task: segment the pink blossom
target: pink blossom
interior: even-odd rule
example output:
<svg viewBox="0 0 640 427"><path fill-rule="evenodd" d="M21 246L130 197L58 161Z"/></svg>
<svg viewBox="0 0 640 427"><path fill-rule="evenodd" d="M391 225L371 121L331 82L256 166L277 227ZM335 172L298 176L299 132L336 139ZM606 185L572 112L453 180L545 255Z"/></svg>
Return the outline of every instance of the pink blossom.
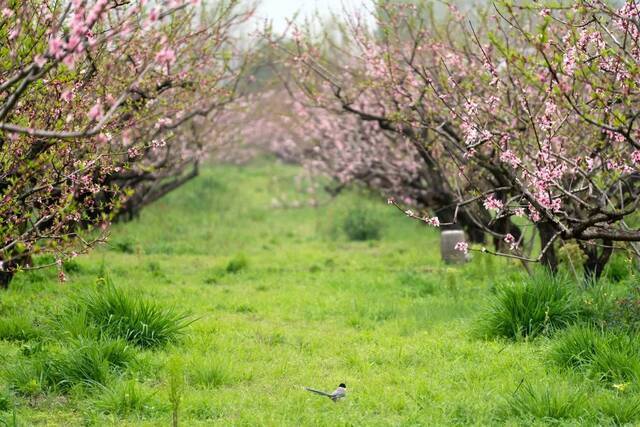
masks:
<svg viewBox="0 0 640 427"><path fill-rule="evenodd" d="M73 97L73 92L70 90L65 90L61 95L61 99L68 103L72 101Z"/></svg>
<svg viewBox="0 0 640 427"><path fill-rule="evenodd" d="M469 246L467 242L461 241L459 242L457 242L454 248L456 250L465 253L463 254L467 254L469 250Z"/></svg>
<svg viewBox="0 0 640 427"><path fill-rule="evenodd" d="M170 65L174 63L176 59L175 51L168 47L166 47L162 49L156 54L155 61L160 64Z"/></svg>
<svg viewBox="0 0 640 427"><path fill-rule="evenodd" d="M631 157L633 164L638 165L640 162L640 150L635 150L631 155Z"/></svg>
<svg viewBox="0 0 640 427"><path fill-rule="evenodd" d="M529 218L534 222L538 222L541 220L541 216L540 214L532 204L529 204L528 206L529 214Z"/></svg>
<svg viewBox="0 0 640 427"><path fill-rule="evenodd" d="M489 195L491 196L486 197L483 203L485 209L498 211L502 209L503 207L503 202L495 198L494 195Z"/></svg>
<svg viewBox="0 0 640 427"><path fill-rule="evenodd" d="M515 237L511 234L510 233L506 234L504 238L504 242L510 245L510 250L512 251L516 249L518 245L517 244Z"/></svg>
<svg viewBox="0 0 640 427"><path fill-rule="evenodd" d="M425 217L424 219L425 223L434 227L438 227L440 226L440 222L438 217L430 217L432 218Z"/></svg>
<svg viewBox="0 0 640 427"><path fill-rule="evenodd" d="M141 154L141 153L138 147L132 147L127 150L128 155L131 159L135 159L139 157Z"/></svg>
<svg viewBox="0 0 640 427"><path fill-rule="evenodd" d="M155 22L158 20L159 16L159 11L158 9L154 7L149 12L149 18L150 22Z"/></svg>
<svg viewBox="0 0 640 427"><path fill-rule="evenodd" d="M563 64L565 73L569 76L573 76L576 69L576 58L577 52L575 47L570 47L567 51L564 56Z"/></svg>
<svg viewBox="0 0 640 427"><path fill-rule="evenodd" d="M13 29L9 32L8 37L9 40L13 40L18 37L20 31L20 27L16 25Z"/></svg>
<svg viewBox="0 0 640 427"><path fill-rule="evenodd" d="M61 39L57 38L51 38L49 41L49 54L53 57L57 59L61 59L64 55L64 43Z"/></svg>
<svg viewBox="0 0 640 427"><path fill-rule="evenodd" d="M41 68L45 65L46 61L46 59L44 56L40 55L36 55L33 60L36 65L40 68Z"/></svg>
<svg viewBox="0 0 640 427"><path fill-rule="evenodd" d="M516 168L521 164L521 160L510 150L507 149L500 154L500 160L510 165L514 168Z"/></svg>
<svg viewBox="0 0 640 427"><path fill-rule="evenodd" d="M99 101L88 111L87 115L91 121L96 121L102 118L103 114L104 114L102 105L100 101Z"/></svg>
<svg viewBox="0 0 640 427"><path fill-rule="evenodd" d="M3 18L10 18L14 14L13 10L10 9L6 7L4 8L3 8L1 13Z"/></svg>

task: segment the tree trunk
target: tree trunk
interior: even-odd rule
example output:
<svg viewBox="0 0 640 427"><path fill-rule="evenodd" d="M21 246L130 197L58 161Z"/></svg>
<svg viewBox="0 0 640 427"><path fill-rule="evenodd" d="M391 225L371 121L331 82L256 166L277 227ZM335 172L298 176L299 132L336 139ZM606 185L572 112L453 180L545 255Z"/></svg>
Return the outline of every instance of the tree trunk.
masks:
<svg viewBox="0 0 640 427"><path fill-rule="evenodd" d="M600 254L598 254L598 247L594 245L580 244L581 249L587 258L583 266L585 283L590 284L600 279L605 267L613 252L613 248L612 241L604 239Z"/></svg>
<svg viewBox="0 0 640 427"><path fill-rule="evenodd" d="M10 283L15 273L11 272L5 271L0 271L0 289L8 289Z"/></svg>
<svg viewBox="0 0 640 427"><path fill-rule="evenodd" d="M554 244L552 242L549 246L543 255L541 260L543 265L553 274L556 274L558 270L558 262L555 250ZM546 222L541 223L537 223L537 227L540 234L541 244L541 249L544 249L551 240L555 234L555 230L552 225Z"/></svg>

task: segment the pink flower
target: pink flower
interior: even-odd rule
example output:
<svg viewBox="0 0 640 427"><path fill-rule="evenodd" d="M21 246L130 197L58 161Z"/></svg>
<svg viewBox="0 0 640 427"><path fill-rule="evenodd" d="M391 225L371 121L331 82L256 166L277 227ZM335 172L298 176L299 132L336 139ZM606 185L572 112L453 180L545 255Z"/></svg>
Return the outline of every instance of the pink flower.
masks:
<svg viewBox="0 0 640 427"><path fill-rule="evenodd" d="M497 199L492 195L486 197L483 203L485 209L498 211L502 209L503 207L503 202Z"/></svg>
<svg viewBox="0 0 640 427"><path fill-rule="evenodd" d="M564 56L563 64L565 73L569 76L573 76L576 69L576 56L577 52L575 47L570 47L567 51Z"/></svg>
<svg viewBox="0 0 640 427"><path fill-rule="evenodd" d="M632 162L636 165L638 165L640 162L640 150L635 150L631 155Z"/></svg>
<svg viewBox="0 0 640 427"><path fill-rule="evenodd" d="M45 65L46 61L46 58L41 55L36 55L33 60L36 65L40 68L41 68Z"/></svg>
<svg viewBox="0 0 640 427"><path fill-rule="evenodd" d="M506 234L504 238L504 242L510 245L510 250L512 251L518 247L515 237L511 234L509 233L507 234Z"/></svg>
<svg viewBox="0 0 640 427"><path fill-rule="evenodd" d="M433 217L429 218L425 217L424 219L425 223L434 227L439 227L440 225L439 218L437 217Z"/></svg>
<svg viewBox="0 0 640 427"><path fill-rule="evenodd" d="M510 150L507 149L500 154L500 159L501 161L510 165L514 168L517 168L521 163L520 159Z"/></svg>
<svg viewBox="0 0 640 427"><path fill-rule="evenodd" d="M454 248L456 250L465 253L463 254L467 254L469 250L469 246L467 242L461 241L459 242L457 242Z"/></svg>
<svg viewBox="0 0 640 427"><path fill-rule="evenodd" d="M141 153L138 147L130 147L127 152L129 157L132 159L136 159L136 158L140 157Z"/></svg>
<svg viewBox="0 0 640 427"><path fill-rule="evenodd" d="M16 26L9 32L8 37L9 40L13 40L18 37L20 30L21 29L17 26Z"/></svg>
<svg viewBox="0 0 640 427"><path fill-rule="evenodd" d="M8 18L12 16L13 16L14 13L13 10L10 9L5 7L6 8L3 8L1 13L3 18Z"/></svg>
<svg viewBox="0 0 640 427"><path fill-rule="evenodd" d="M61 39L57 38L51 38L49 41L49 54L55 58L57 59L61 59L64 55L64 43Z"/></svg>
<svg viewBox="0 0 640 427"><path fill-rule="evenodd" d="M155 61L160 64L170 65L175 62L176 58L174 50L168 47L165 47L156 54Z"/></svg>
<svg viewBox="0 0 640 427"><path fill-rule="evenodd" d="M73 97L73 92L70 90L65 90L61 95L61 99L68 103L72 101Z"/></svg>
<svg viewBox="0 0 640 427"><path fill-rule="evenodd" d="M100 101L98 101L90 110L87 114L90 120L95 121L101 119L104 113L103 110L102 105Z"/></svg>
<svg viewBox="0 0 640 427"><path fill-rule="evenodd" d="M157 8L152 8L149 12L149 19L151 22L155 22L158 20L159 16L159 12Z"/></svg>
<svg viewBox="0 0 640 427"><path fill-rule="evenodd" d="M528 208L529 212L530 212L529 217L531 220L531 221L536 222L540 221L541 217L540 213L538 212L532 204L529 204Z"/></svg>

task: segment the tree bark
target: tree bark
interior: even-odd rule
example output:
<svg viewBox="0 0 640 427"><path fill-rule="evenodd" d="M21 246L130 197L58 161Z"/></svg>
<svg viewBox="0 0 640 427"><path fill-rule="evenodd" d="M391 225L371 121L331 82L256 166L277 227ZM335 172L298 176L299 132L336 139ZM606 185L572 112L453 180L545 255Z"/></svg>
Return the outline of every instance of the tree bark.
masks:
<svg viewBox="0 0 640 427"><path fill-rule="evenodd" d="M555 250L554 244L552 242L549 246L543 255L541 260L543 265L553 274L556 274L558 270L558 262ZM555 230L551 224L547 222L541 222L543 223L538 223L537 227L540 235L541 243L541 249L545 248L549 243L555 234Z"/></svg>
<svg viewBox="0 0 640 427"><path fill-rule="evenodd" d="M0 274L0 289L7 290L14 275L14 273L13 272L1 271Z"/></svg>
<svg viewBox="0 0 640 427"><path fill-rule="evenodd" d="M600 253L598 253L598 247L594 245L580 244L581 249L587 258L583 266L585 283L589 284L600 279L605 267L613 252L612 240L604 240Z"/></svg>

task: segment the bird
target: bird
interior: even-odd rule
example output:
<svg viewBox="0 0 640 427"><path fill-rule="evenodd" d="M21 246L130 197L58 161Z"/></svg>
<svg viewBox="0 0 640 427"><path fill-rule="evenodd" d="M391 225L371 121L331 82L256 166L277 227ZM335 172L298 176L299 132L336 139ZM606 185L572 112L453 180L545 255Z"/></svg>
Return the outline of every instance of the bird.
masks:
<svg viewBox="0 0 640 427"><path fill-rule="evenodd" d="M340 399L346 397L346 383L340 383L336 390L331 393L329 393L317 390L311 388L305 387L306 390L312 392L329 398L336 403Z"/></svg>

